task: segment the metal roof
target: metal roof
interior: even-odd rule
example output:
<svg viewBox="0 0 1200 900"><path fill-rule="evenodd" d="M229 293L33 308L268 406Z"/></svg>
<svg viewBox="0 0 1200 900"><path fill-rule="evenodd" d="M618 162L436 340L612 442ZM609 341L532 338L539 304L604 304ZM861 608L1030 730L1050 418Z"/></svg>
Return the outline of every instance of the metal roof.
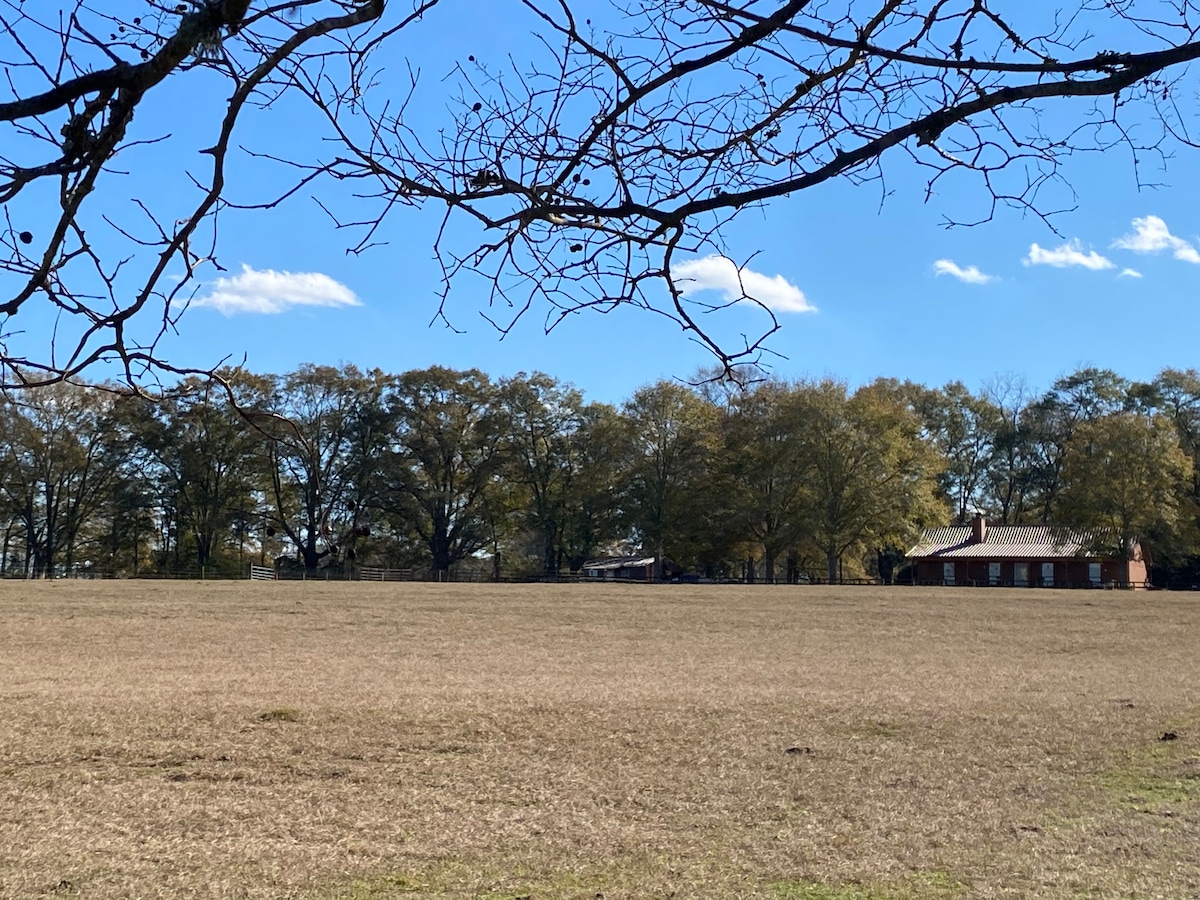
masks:
<svg viewBox="0 0 1200 900"><path fill-rule="evenodd" d="M584 570L613 570L625 568L636 568L652 566L655 562L656 557L618 557L587 561L580 568Z"/></svg>
<svg viewBox="0 0 1200 900"><path fill-rule="evenodd" d="M907 553L907 557L966 558L1010 559L1055 557L1059 558L1094 557L1107 555L1095 552L1095 540L1093 535L1049 525L987 525L982 543L972 543L972 526L966 525L925 529L920 542Z"/></svg>

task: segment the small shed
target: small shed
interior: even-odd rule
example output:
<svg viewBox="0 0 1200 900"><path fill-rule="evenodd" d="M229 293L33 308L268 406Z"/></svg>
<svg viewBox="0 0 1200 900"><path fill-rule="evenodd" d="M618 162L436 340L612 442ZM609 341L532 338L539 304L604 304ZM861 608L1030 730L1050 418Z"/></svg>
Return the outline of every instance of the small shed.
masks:
<svg viewBox="0 0 1200 900"><path fill-rule="evenodd" d="M619 556L595 559L587 561L580 567L580 573L585 580L619 580L652 582L658 580L667 580L682 571L678 566L664 558L659 566L659 557L649 556Z"/></svg>
<svg viewBox="0 0 1200 900"><path fill-rule="evenodd" d="M915 579L918 583L973 586L1056 587L1115 587L1145 589L1148 585L1148 564L1138 543L1133 542L1126 557L1099 552L1094 534L1048 525L990 525L983 516L976 516L971 524L926 529L919 543L906 554L914 568Z"/></svg>

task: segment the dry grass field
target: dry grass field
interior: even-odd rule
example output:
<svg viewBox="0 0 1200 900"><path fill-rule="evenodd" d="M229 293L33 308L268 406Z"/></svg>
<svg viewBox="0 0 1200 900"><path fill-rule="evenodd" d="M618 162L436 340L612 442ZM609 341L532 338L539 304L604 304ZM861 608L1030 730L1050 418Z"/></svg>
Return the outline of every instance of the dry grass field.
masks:
<svg viewBox="0 0 1200 900"><path fill-rule="evenodd" d="M945 589L383 585L300 583L5 583L0 583L0 897L227 897L362 900L409 898L770 898L774 900L892 900L1012 897L1200 897L1200 601L1188 595Z"/></svg>

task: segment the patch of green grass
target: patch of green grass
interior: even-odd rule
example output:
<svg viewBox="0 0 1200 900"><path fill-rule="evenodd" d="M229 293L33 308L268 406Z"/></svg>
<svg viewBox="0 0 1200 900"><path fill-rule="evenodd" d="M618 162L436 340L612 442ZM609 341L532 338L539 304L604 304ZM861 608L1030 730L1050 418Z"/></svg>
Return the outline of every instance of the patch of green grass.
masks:
<svg viewBox="0 0 1200 900"><path fill-rule="evenodd" d="M1118 771L1100 775L1100 783L1106 789L1121 798L1122 802L1138 807L1157 807L1190 803L1200 798L1200 778L1193 776L1175 777L1148 772L1134 771Z"/></svg>
<svg viewBox="0 0 1200 900"><path fill-rule="evenodd" d="M329 900L397 900L416 897L448 897L484 900L590 900L604 891L606 880L598 874L589 875L575 872L536 873L520 868L510 873L503 874L491 871L485 865L476 870L460 862L433 868L420 874L409 872L384 874L355 880L346 885L322 891L320 896Z"/></svg>
<svg viewBox="0 0 1200 900"><path fill-rule="evenodd" d="M281 707L264 711L258 714L258 718L262 721L295 722L299 721L301 717L301 713L298 709L291 707Z"/></svg>
<svg viewBox="0 0 1200 900"><path fill-rule="evenodd" d="M1200 711L1194 710L1160 730L1163 734L1182 735L1168 740L1157 740L1131 752L1119 763L1098 775L1099 785L1122 804L1138 809L1156 810L1171 806L1187 805L1200 801L1200 762L1194 756L1194 741L1186 739L1200 724Z"/></svg>
<svg viewBox="0 0 1200 900"><path fill-rule="evenodd" d="M945 872L918 872L900 882L884 885L870 885L855 883L830 884L802 879L775 883L770 886L775 900L952 900L965 894L966 886Z"/></svg>
<svg viewBox="0 0 1200 900"><path fill-rule="evenodd" d="M388 898L412 895L428 894L431 890L429 885L420 879L408 875L392 874L366 879L357 879L332 895L337 900L384 900Z"/></svg>
<svg viewBox="0 0 1200 900"><path fill-rule="evenodd" d="M879 720L861 720L847 724L842 733L851 740L860 740L866 738L880 738L889 739L899 737L905 732L902 725L893 721Z"/></svg>
<svg viewBox="0 0 1200 900"><path fill-rule="evenodd" d="M966 891L966 885L954 878L946 872L936 871L915 873L906 881L905 889L910 893L900 895L906 897L910 895L914 897L945 898L959 897Z"/></svg>
<svg viewBox="0 0 1200 900"><path fill-rule="evenodd" d="M802 880L775 883L771 886L775 900L886 900L885 895L865 886L850 884L833 885Z"/></svg>

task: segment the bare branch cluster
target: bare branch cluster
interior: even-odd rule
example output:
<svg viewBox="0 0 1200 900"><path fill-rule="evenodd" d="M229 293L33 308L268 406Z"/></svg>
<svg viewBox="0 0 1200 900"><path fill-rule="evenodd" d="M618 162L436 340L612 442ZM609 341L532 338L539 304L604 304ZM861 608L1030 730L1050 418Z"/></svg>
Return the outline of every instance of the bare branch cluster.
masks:
<svg viewBox="0 0 1200 900"><path fill-rule="evenodd" d="M68 379L101 360L118 360L129 382L154 370L182 373L158 357L157 344L176 324L194 288L197 266L216 263L217 219L224 202L226 160L235 124L248 106L263 105L290 83L289 68L312 56L309 45L328 35L356 29L380 17L384 0L355 3L304 0L251 7L249 0L203 0L166 4L152 0L115 4L75 0L66 4L34 4L3 0L0 4L0 53L7 71L9 100L0 104L0 201L5 219L0 234L0 342L0 383L30 386ZM167 136L135 132L134 115L170 79L201 78L200 72L218 75L229 87L222 117L211 127L212 144L201 149L212 159L207 172L192 174L190 161L183 164L196 190L194 205L170 217L157 210L138 181L164 159L137 152ZM7 351L20 312L37 302L50 304L59 320L47 354L33 357ZM135 217L114 206L109 185L123 177L130 183L125 198ZM151 317L157 327L134 327Z"/></svg>
<svg viewBox="0 0 1200 900"><path fill-rule="evenodd" d="M886 190L884 160L896 156L926 170L929 196L955 175L972 174L983 187L983 211L966 225L989 220L1003 204L1044 218L1056 211L1050 185L1064 183L1062 166L1071 154L1126 146L1136 168L1148 154L1162 154L1168 136L1190 142L1176 104L1183 66L1200 55L1193 3L1174 4L1165 19L1162 4L1084 2L1069 15L983 0L723 2L719 0L649 0L601 10L590 19L565 0L522 0L542 38L543 57L501 66L470 56L455 69L463 89L454 119L436 143L405 125L405 110L367 104L369 126L351 132L337 121L337 106L314 84L309 92L353 154L333 164L339 177L369 177L378 183L379 214L366 225L361 250L398 203L430 199L446 206L437 246L447 290L470 274L483 278L504 330L535 303L547 305L549 328L575 311L632 305L669 316L713 351L724 367L757 360L778 323L769 309L765 330L732 347L710 330L705 317L723 306L756 298L711 301L671 274L682 255L728 254L724 228L740 211L840 178ZM1103 50L1091 31L1104 30L1141 51ZM479 226L480 241L461 246L455 216ZM1041 114L1048 100L1082 99L1053 121ZM1154 5L1158 19L1141 14Z"/></svg>
<svg viewBox="0 0 1200 900"><path fill-rule="evenodd" d="M319 112L337 149L325 158L266 156L297 175L290 189L256 206L270 207L323 182L368 204L348 218L340 201L327 207L355 253L384 242L392 218L415 206L441 210L433 242L445 276L440 313L449 323L451 286L481 278L490 296L488 316L504 331L530 308L546 309L548 329L575 312L632 306L667 316L711 350L724 368L757 361L778 324L767 308L765 328L730 345L709 314L753 297L709 299L672 274L682 257L731 253L727 225L743 211L839 178L888 193L887 171L895 164L923 169L929 197L971 176L983 205L970 217L947 211L949 224L983 223L1007 206L1045 218L1073 202L1063 165L1075 153L1125 148L1135 171L1192 141L1182 108L1186 67L1200 55L1195 0L1078 0L1064 8L981 0L506 0L534 31L539 49L527 58L474 55L444 63L457 90L443 127L431 126L415 71L392 83L414 23L443 28L453 0L291 0L207 0L45 4L0 0L0 56L8 70L8 99L0 104L0 203L4 209L0 334L15 329L16 315L36 297L76 326L69 343L38 359L0 352L8 382L50 381L77 373L101 358L118 358L131 381L149 370L174 371L155 351L196 288L198 266L218 266L217 218L227 205L226 168L234 126L246 113L301 95ZM223 78L226 92L220 122L212 123L209 170L194 175L196 203L181 213L157 210L135 186L160 136L132 128L134 112L172 80ZM124 179L139 222L90 201L100 184ZM133 337L132 320L157 322Z"/></svg>

